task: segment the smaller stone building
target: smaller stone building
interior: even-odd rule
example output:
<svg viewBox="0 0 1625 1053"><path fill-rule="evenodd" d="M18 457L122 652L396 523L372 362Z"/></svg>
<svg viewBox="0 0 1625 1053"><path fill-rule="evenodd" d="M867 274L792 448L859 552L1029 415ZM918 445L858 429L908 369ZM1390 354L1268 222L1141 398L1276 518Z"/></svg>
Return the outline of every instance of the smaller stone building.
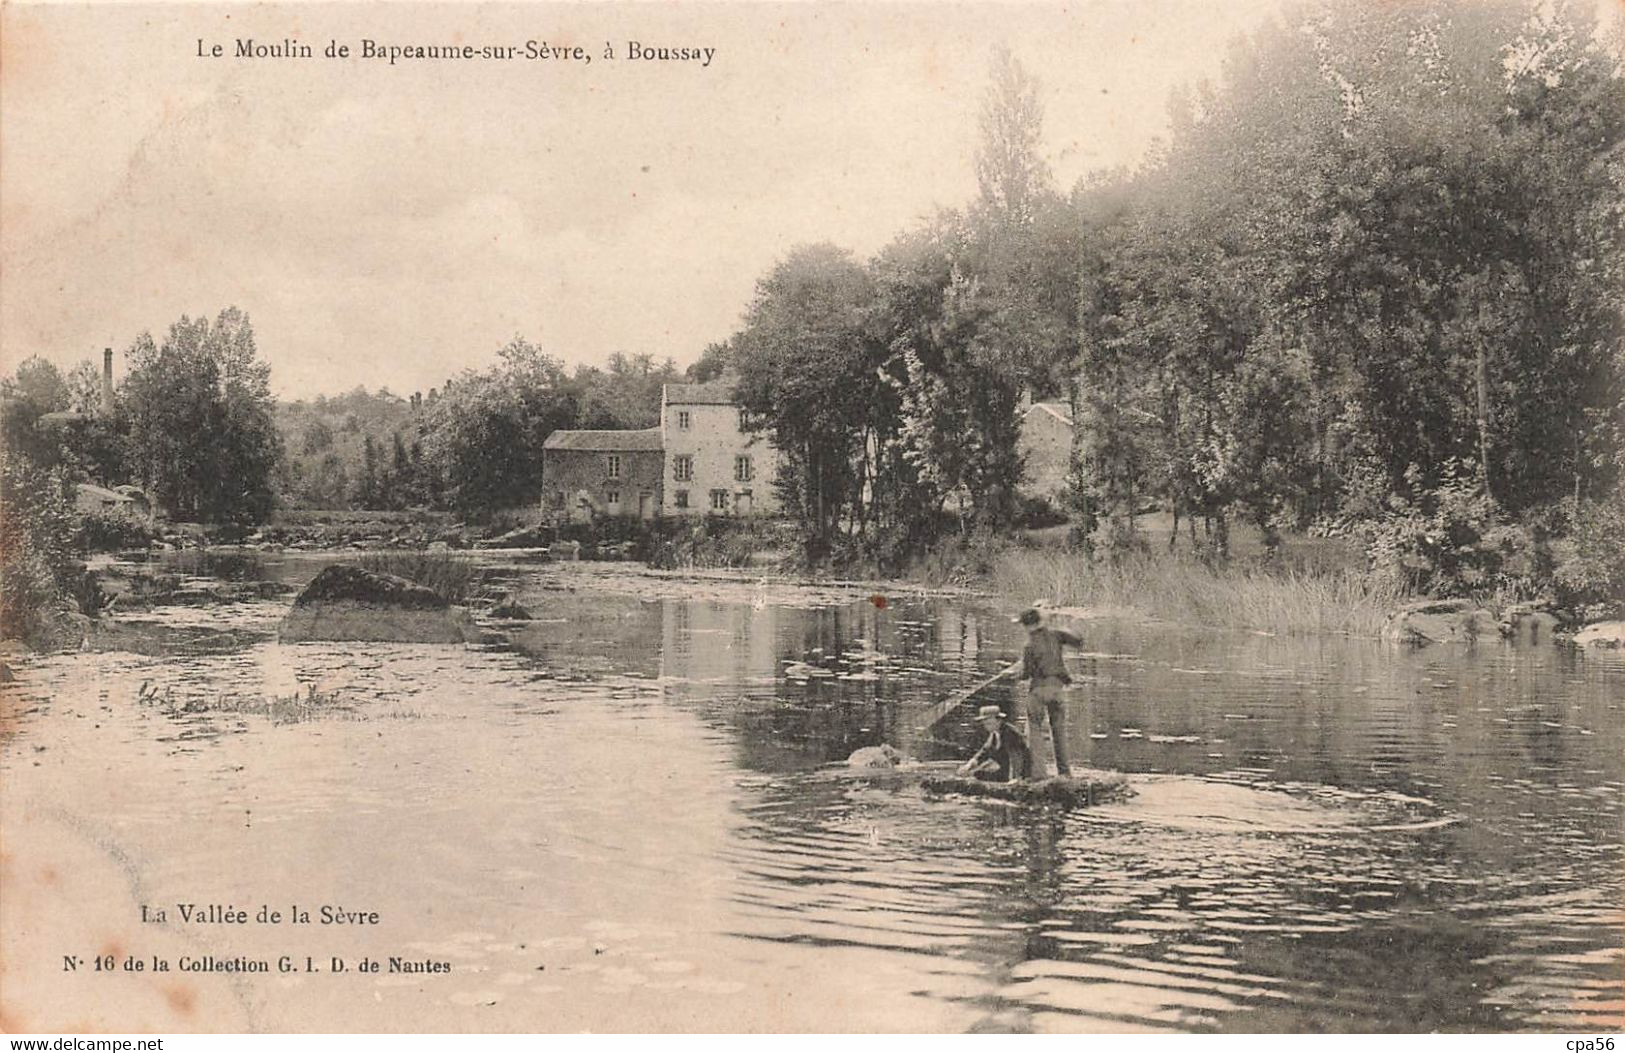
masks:
<svg viewBox="0 0 1625 1053"><path fill-rule="evenodd" d="M152 517L152 508L143 491L133 486L122 486L112 489L89 483L78 483L75 490L75 510L82 514L95 513L118 513L140 521L150 521Z"/></svg>
<svg viewBox="0 0 1625 1053"><path fill-rule="evenodd" d="M1023 414L1020 427L1019 448L1025 458L1025 469L1022 492L1033 497L1042 497L1059 506L1067 491L1073 439L1073 422L1069 405L1064 402L1038 402L1030 405Z"/></svg>
<svg viewBox="0 0 1625 1053"><path fill-rule="evenodd" d="M583 521L603 515L633 515L645 519L654 518L661 510L664 457L660 428L633 430L561 430L553 432L543 443L544 507L550 517Z"/></svg>

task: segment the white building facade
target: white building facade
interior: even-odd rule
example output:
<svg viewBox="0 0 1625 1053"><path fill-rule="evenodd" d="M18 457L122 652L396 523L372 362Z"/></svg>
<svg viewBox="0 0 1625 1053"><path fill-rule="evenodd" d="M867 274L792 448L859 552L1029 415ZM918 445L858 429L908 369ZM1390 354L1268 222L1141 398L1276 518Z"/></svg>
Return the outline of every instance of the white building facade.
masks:
<svg viewBox="0 0 1625 1053"><path fill-rule="evenodd" d="M778 465L777 454L764 432L750 432L746 416L735 400L733 380L726 378L702 384L666 384L663 389L660 425L666 461L662 513L674 516L775 514L778 510L773 484Z"/></svg>

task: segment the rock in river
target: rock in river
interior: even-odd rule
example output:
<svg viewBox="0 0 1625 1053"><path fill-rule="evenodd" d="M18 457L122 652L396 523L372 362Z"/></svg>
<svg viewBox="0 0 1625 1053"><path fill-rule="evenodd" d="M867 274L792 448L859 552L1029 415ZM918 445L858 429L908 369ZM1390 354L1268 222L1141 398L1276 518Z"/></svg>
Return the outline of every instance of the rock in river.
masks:
<svg viewBox="0 0 1625 1053"><path fill-rule="evenodd" d="M1574 641L1576 645L1612 648L1619 648L1625 645L1625 621L1606 621L1589 624L1574 636Z"/></svg>
<svg viewBox="0 0 1625 1053"><path fill-rule="evenodd" d="M1419 645L1434 643L1467 642L1483 637L1493 638L1499 634L1499 622L1489 611L1474 607L1469 600L1422 600L1400 606L1387 618L1382 630L1383 639Z"/></svg>
<svg viewBox="0 0 1625 1053"><path fill-rule="evenodd" d="M283 642L334 640L422 643L462 643L479 637L468 611L451 605L432 590L398 576L368 571L351 565L335 564L323 569L296 599L281 624L278 635Z"/></svg>

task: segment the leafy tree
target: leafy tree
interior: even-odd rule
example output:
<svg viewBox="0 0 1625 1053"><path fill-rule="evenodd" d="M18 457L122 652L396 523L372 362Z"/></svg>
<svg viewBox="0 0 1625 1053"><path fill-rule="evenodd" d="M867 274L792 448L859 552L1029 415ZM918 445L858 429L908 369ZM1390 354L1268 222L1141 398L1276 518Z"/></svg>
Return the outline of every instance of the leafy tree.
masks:
<svg viewBox="0 0 1625 1053"><path fill-rule="evenodd" d="M415 488L415 481L411 462L404 442L399 432L394 432L391 437L392 444L391 463L385 487L385 500L390 508L398 510L404 509L412 500L412 494Z"/></svg>
<svg viewBox="0 0 1625 1053"><path fill-rule="evenodd" d="M379 456L377 445L373 437L369 435L364 438L361 474L358 479L355 499L357 506L363 509L376 509L382 507Z"/></svg>
<svg viewBox="0 0 1625 1053"><path fill-rule="evenodd" d="M663 385L683 378L670 358L658 364L647 354L629 356L615 352L610 358L606 368L578 367L573 380L579 405L578 426L589 429L632 429L653 427L658 423Z"/></svg>
<svg viewBox="0 0 1625 1053"><path fill-rule="evenodd" d="M578 411L577 399L560 362L523 338L516 338L499 352L499 364L483 373L465 372L443 392L428 411L423 440L423 456L429 475L443 482L443 500L462 514L478 518L539 500L542 488L542 443L554 429L574 427Z"/></svg>
<svg viewBox="0 0 1625 1053"><path fill-rule="evenodd" d="M88 359L80 361L67 375L65 379L68 391L68 408L75 412L90 415L103 411L103 373Z"/></svg>
<svg viewBox="0 0 1625 1053"><path fill-rule="evenodd" d="M733 352L731 341L707 344L698 358L687 370L688 379L693 382L702 383L716 379L731 368Z"/></svg>
<svg viewBox="0 0 1625 1053"><path fill-rule="evenodd" d="M70 404L70 392L59 370L52 364L37 355L21 362L11 377L0 380L0 443L32 464L48 468L59 465L64 457L59 430L41 426L40 420L45 414L67 410Z"/></svg>
<svg viewBox="0 0 1625 1053"><path fill-rule="evenodd" d="M336 452L327 452L311 467L301 469L301 476L296 480L294 489L295 497L303 507L329 509L349 507L350 489L348 473L343 461Z"/></svg>
<svg viewBox="0 0 1625 1053"><path fill-rule="evenodd" d="M303 440L303 454L308 455L321 454L332 447L334 437L331 427L324 421L318 419L305 430Z"/></svg>
<svg viewBox="0 0 1625 1053"><path fill-rule="evenodd" d="M56 615L73 610L71 598L85 575L77 559L78 524L72 505L72 483L62 469L41 467L8 445L0 448L0 583L0 638L34 640L47 633Z"/></svg>
<svg viewBox="0 0 1625 1053"><path fill-rule="evenodd" d="M1434 2L1395 8L1320 4L1298 9L1233 50L1222 87L1177 99L1172 141L1145 169L1074 199L1106 218L1084 243L1080 436L1088 462L1079 501L1122 526L1148 493L1209 524L1210 545L1223 551L1228 517L1243 514L1275 539L1277 528L1344 517L1374 523L1396 495L1430 509L1429 487L1450 486L1452 508L1472 477L1490 507L1518 515L1574 493L1605 493L1617 470L1621 396L1622 185L1619 143L1625 135L1620 49L1600 41L1594 18L1573 6Z"/></svg>
<svg viewBox="0 0 1625 1053"><path fill-rule="evenodd" d="M143 333L127 352L132 366L123 388L129 417L132 463L149 490L172 516L184 520L262 522L273 507L275 474L282 454L282 442L273 420L268 365L259 360L249 316L232 306L214 319L183 317L171 327L161 347Z"/></svg>
<svg viewBox="0 0 1625 1053"><path fill-rule="evenodd" d="M733 355L740 378L738 396L743 406L765 423L781 456L780 478L776 481L783 507L799 522L807 559L816 563L829 556L843 527L853 532L862 517L864 448L869 408L883 383L877 372L884 351L866 330L866 312L873 296L870 276L847 252L829 244L798 246L759 282L743 328L735 337Z"/></svg>

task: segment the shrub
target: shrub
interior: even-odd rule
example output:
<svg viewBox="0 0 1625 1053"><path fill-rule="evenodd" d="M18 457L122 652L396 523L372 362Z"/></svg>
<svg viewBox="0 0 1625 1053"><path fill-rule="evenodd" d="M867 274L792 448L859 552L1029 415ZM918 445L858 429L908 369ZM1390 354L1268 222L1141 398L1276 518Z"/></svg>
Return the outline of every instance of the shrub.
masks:
<svg viewBox="0 0 1625 1053"><path fill-rule="evenodd" d="M1032 496L1018 495L1014 521L1016 526L1028 529L1040 529L1068 524L1068 519L1065 513L1055 507L1051 500L1043 496Z"/></svg>
<svg viewBox="0 0 1625 1053"><path fill-rule="evenodd" d="M1552 575L1558 604L1588 621L1625 615L1625 539L1625 485L1617 485L1611 495L1600 501L1568 502L1568 536L1555 545L1555 564Z"/></svg>
<svg viewBox="0 0 1625 1053"><path fill-rule="evenodd" d="M449 604L464 605L483 591L485 572L469 557L446 552L426 551L390 550L363 554L359 561L360 567L371 572L395 575L431 589Z"/></svg>
<svg viewBox="0 0 1625 1053"><path fill-rule="evenodd" d="M910 570L912 578L926 585L965 587L995 574L1006 553L1018 547L1016 541L984 531L977 531L967 535L946 537L913 561Z"/></svg>
<svg viewBox="0 0 1625 1053"><path fill-rule="evenodd" d="M793 527L781 521L751 518L737 519L707 516L699 519L666 519L655 522L645 546L648 565L660 569L693 569L738 568L758 564L764 555L795 551Z"/></svg>
<svg viewBox="0 0 1625 1053"><path fill-rule="evenodd" d="M146 547L156 535L151 527L122 511L95 511L82 515L80 525L82 542L89 551L110 551Z"/></svg>
<svg viewBox="0 0 1625 1053"><path fill-rule="evenodd" d="M45 471L5 451L0 451L0 637L45 643L77 605L75 596L84 595L87 603L94 603L94 590L85 588L86 573L76 548L79 532L71 501L72 485L59 470Z"/></svg>
<svg viewBox="0 0 1625 1053"><path fill-rule="evenodd" d="M1410 492L1390 495L1384 514L1364 527L1369 564L1374 573L1393 579L1404 588L1429 595L1523 597L1538 591L1543 570L1550 568L1551 557L1544 544L1544 531L1505 521L1492 497L1484 491L1470 465L1450 460L1438 485L1430 489L1419 486L1420 472L1414 468L1406 474Z"/></svg>

